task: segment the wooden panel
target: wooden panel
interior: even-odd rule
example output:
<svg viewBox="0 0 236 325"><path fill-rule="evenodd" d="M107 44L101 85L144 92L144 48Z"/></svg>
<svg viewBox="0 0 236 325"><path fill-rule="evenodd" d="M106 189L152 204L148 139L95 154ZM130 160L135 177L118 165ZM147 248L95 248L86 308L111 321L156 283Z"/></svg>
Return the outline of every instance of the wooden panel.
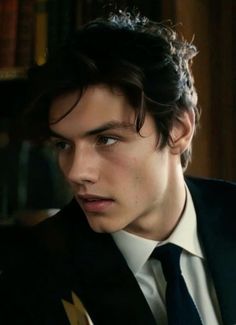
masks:
<svg viewBox="0 0 236 325"><path fill-rule="evenodd" d="M234 93L235 81L235 63L233 59L233 50L235 54L235 24L236 8L235 1L211 0L206 1L200 0L173 0L168 2L168 6L163 0L163 15L164 19L171 17L175 24L182 23L176 27L184 36L189 42L194 34L195 35L194 44L198 46L199 53L194 61L193 70L199 97L199 104L202 109L201 123L201 127L194 141L193 160L187 172L193 175L231 179L236 180L236 160L235 156L236 150L236 128L235 97Z"/></svg>

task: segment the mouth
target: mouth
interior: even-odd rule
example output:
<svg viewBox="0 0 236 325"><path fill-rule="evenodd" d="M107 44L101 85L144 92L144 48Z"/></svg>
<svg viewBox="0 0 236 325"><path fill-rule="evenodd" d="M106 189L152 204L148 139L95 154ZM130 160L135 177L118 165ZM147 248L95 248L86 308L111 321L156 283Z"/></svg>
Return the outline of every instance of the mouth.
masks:
<svg viewBox="0 0 236 325"><path fill-rule="evenodd" d="M85 212L95 213L99 213L104 212L114 203L114 200L110 198L94 195L78 195L77 198L78 201L81 206Z"/></svg>

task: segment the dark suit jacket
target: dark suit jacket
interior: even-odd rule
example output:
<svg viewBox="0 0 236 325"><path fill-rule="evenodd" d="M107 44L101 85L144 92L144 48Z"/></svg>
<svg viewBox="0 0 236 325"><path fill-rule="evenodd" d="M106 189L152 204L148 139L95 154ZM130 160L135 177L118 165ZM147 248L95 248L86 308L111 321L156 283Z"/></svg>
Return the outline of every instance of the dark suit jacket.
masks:
<svg viewBox="0 0 236 325"><path fill-rule="evenodd" d="M71 301L71 292L74 291L81 299L95 325L114 325L119 324L154 325L155 321L147 303L133 275L120 252L109 234L99 234L92 231L89 227L85 217L76 202L72 202L55 216L43 222L27 232L29 246L17 253L22 262L17 264L17 269L7 268L0 277L0 324L49 325L69 324L62 306L61 299ZM214 282L224 324L229 325L236 324L236 215L235 211L236 185L227 182L187 178L186 181L192 195L197 215L198 230L211 274Z"/></svg>

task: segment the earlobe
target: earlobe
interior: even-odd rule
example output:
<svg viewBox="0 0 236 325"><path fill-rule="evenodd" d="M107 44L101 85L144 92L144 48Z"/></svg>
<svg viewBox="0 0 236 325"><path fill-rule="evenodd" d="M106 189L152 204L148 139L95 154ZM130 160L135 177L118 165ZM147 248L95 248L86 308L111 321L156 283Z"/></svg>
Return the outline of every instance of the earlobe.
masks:
<svg viewBox="0 0 236 325"><path fill-rule="evenodd" d="M186 111L175 121L170 133L170 149L172 154L176 155L180 155L190 146L194 132L195 119L195 115L193 110L191 109L190 111Z"/></svg>

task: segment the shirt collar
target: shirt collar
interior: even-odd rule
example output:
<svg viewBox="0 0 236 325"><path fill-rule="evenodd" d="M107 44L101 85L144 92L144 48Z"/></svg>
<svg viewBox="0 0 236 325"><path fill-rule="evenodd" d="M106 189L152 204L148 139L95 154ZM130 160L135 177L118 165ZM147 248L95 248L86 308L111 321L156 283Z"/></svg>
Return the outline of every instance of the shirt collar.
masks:
<svg viewBox="0 0 236 325"><path fill-rule="evenodd" d="M120 231L113 233L112 236L114 240L127 262L130 268L135 275L139 270L145 263L149 257L156 246L157 242L153 240L148 239L129 233L121 229Z"/></svg>
<svg viewBox="0 0 236 325"><path fill-rule="evenodd" d="M197 256L200 258L204 258L202 250L200 244L197 231L197 223L196 214L193 203L191 195L186 185L186 204L185 209L181 218L177 226L170 236L164 241L158 244L172 243L177 245L181 247L193 255Z"/></svg>
<svg viewBox="0 0 236 325"><path fill-rule="evenodd" d="M116 244L122 253L128 264L133 273L135 274L138 272L148 259L155 247L161 245L168 243L172 243L178 245L191 254L199 257L200 258L204 258L200 244L197 232L197 227L196 214L190 192L186 185L186 204L185 209L181 218L177 226L171 235L164 241L160 242L144 238L127 232L123 230L113 233L112 236Z"/></svg>

